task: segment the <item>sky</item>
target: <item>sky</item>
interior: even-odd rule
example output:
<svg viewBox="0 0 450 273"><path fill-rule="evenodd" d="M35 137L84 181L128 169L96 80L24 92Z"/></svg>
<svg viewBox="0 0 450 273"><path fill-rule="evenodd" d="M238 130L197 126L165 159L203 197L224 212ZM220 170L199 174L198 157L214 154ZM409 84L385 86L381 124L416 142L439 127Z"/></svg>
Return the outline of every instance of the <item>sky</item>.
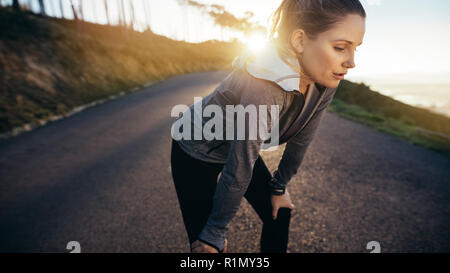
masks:
<svg viewBox="0 0 450 273"><path fill-rule="evenodd" d="M450 0L363 0L362 3L367 13L366 26L366 33L363 44L358 50L355 60L357 67L349 73L349 77L366 79L383 77L385 82L396 80L400 77L417 82L425 83L431 81L450 81ZM268 17L282 1L272 0L245 0L209 0L201 2L225 4L228 9L236 14L242 14L246 10L252 10L259 23L265 25Z"/></svg>
<svg viewBox="0 0 450 273"><path fill-rule="evenodd" d="M450 53L449 49L450 39L450 1L440 0L383 0L379 1L366 1L365 7L367 15L366 24L366 32L364 42L357 57L360 66L358 71L353 75L372 77L393 75L396 79L396 74L415 75L407 80L421 81L422 76L425 82L429 81L432 76L434 81L439 80L450 80Z"/></svg>
<svg viewBox="0 0 450 273"><path fill-rule="evenodd" d="M422 102L423 97L415 95L414 99L404 94L406 88L396 90L396 85L414 84L416 88L415 93L421 95L421 86L428 85L449 85L448 89L440 87L440 94L438 98L428 91L428 99L433 99L443 107L447 107L450 116L450 0L361 0L367 14L366 23L366 32L362 46L359 47L355 57L356 68L349 71L347 78L354 81L362 81L378 89L383 93L390 95L401 92L398 98L412 104ZM245 39L240 34L222 29L214 24L212 19L195 8L180 5L177 0L148 0L149 5L151 26L154 32L174 39L192 42L199 42L212 39L228 40L234 37ZM280 4L282 0L196 0L201 3L224 5L226 9L238 17L242 17L246 11L251 11L255 14L253 21L265 26L270 15ZM73 0L74 2L83 1L86 7L85 12L87 19L99 23L106 23L106 18L104 12L103 0ZM138 22L134 27L141 30L145 28L145 20L143 0L133 0L136 6ZM65 15L68 19L72 16L68 0L63 0ZM118 0L108 0L113 18L117 17L114 7ZM50 15L52 0L44 0ZM32 0L34 8L37 8L37 0ZM57 0L53 0L53 5L59 5ZM424 104L433 104L430 100ZM445 100L439 102L440 97ZM94 11L97 15L94 19Z"/></svg>
<svg viewBox="0 0 450 273"><path fill-rule="evenodd" d="M450 15L450 0L361 0L367 14L366 25L366 33L363 44L358 50L355 60L357 67L350 72L348 76L352 78L366 79L383 77L386 82L401 77L410 80L428 82L446 81L450 82ZM151 19L151 27L156 33L168 36L174 39L196 42L212 39L229 39L233 37L243 38L239 34L224 30L214 25L212 19L192 7L182 6L175 0L148 0ZM272 12L277 8L282 0L196 0L206 4L220 4L238 17L243 16L245 11L251 11L255 14L254 21L267 27L267 20ZM103 6L103 0L79 0L84 2L86 15L89 20L101 23L106 23ZM143 11L143 0L134 0L137 10L137 18L142 22L146 21ZM112 14L111 18L116 18L114 7L118 0L108 0ZM51 3L57 5L58 1L46 0L47 7L51 13ZM69 6L65 5L66 16L72 16ZM144 29L144 23L135 25L139 29ZM95 10L97 19L93 17ZM37 1L32 1L37 6ZM68 4L68 0L62 0Z"/></svg>

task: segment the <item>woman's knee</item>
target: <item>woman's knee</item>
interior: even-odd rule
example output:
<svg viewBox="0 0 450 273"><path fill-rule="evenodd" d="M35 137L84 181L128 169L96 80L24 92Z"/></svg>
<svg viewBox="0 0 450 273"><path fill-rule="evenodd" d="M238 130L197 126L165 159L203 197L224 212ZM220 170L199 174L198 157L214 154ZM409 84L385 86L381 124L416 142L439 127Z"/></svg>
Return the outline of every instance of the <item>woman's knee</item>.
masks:
<svg viewBox="0 0 450 273"><path fill-rule="evenodd" d="M271 213L269 213L264 217L263 222L264 225L279 226L288 226L290 222L291 216L291 209L287 208L279 208L277 213L277 217L276 220L274 220Z"/></svg>

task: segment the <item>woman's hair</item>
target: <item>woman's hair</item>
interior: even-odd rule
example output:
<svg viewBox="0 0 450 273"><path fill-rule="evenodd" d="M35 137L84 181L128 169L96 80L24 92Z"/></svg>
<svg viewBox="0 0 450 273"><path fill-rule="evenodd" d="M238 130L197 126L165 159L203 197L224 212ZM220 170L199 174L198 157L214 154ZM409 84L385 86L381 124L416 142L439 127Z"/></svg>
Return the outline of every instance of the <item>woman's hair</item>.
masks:
<svg viewBox="0 0 450 273"><path fill-rule="evenodd" d="M364 9L359 0L283 0L280 5L271 17L271 25L269 31L269 38L276 46L280 57L289 65L296 70L299 69L291 62L297 58L297 56L290 43L290 37L293 31L300 28L304 30L306 34L309 38L314 40L319 34L332 28L334 24L341 20L347 15L352 14L357 14L366 19L366 14Z"/></svg>

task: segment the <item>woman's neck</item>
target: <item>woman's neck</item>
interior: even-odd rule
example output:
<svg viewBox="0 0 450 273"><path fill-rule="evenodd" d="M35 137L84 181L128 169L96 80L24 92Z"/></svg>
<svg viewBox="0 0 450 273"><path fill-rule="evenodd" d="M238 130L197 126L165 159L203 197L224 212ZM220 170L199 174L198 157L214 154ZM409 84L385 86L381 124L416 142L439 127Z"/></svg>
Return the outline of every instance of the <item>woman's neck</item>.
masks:
<svg viewBox="0 0 450 273"><path fill-rule="evenodd" d="M300 84L299 88L300 92L304 94L306 97L306 94L310 85L315 83L314 82L313 79L306 74L303 70L303 66L300 58L298 61L300 65Z"/></svg>
<svg viewBox="0 0 450 273"><path fill-rule="evenodd" d="M313 84L314 84L314 82L310 80L305 79L301 79L300 81L300 85L299 87L301 94L302 92L305 97L306 95L310 85Z"/></svg>

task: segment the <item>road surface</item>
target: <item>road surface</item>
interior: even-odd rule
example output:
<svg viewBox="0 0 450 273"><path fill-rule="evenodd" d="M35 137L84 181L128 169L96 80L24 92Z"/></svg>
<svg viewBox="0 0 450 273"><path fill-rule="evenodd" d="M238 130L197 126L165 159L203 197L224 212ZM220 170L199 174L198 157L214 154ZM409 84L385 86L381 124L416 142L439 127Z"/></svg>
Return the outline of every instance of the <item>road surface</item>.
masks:
<svg viewBox="0 0 450 273"><path fill-rule="evenodd" d="M0 252L70 252L65 248L70 240L80 242L81 252L188 252L188 242L170 173L170 127L173 121L169 113L173 106L179 104L192 105L194 96L207 96L229 72L206 72L178 76L118 99L103 104L0 143ZM378 241L383 252L450 252L450 158L327 112L299 171L289 184L288 188L296 206L291 222L288 252L370 252L366 248L369 241ZM241 207L231 223L228 236L230 252L258 252L261 221L244 198ZM261 153L271 171L276 168L282 152L282 147L276 151Z"/></svg>

